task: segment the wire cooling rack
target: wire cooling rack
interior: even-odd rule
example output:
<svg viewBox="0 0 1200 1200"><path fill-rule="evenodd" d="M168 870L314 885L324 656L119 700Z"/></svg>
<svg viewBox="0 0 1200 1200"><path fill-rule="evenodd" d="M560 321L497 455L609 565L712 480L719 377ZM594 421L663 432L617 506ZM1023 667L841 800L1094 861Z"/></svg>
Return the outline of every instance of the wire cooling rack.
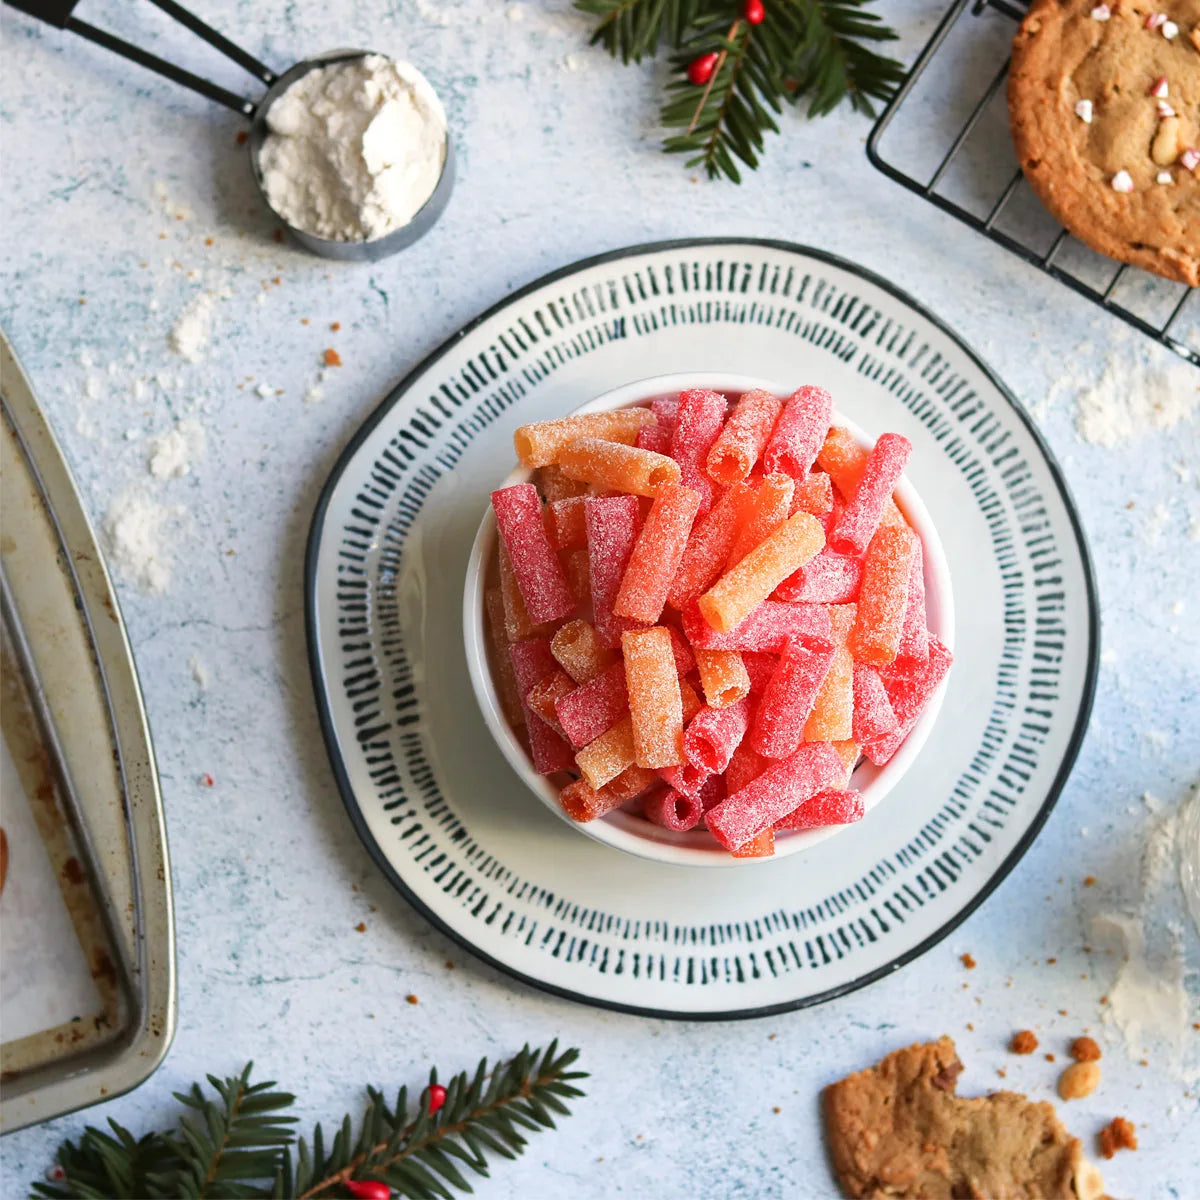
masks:
<svg viewBox="0 0 1200 1200"><path fill-rule="evenodd" d="M872 130L867 146L870 161L885 174L1149 335L1200 367L1200 305L1191 289L1097 254L1075 239L1049 215L1023 178L1009 132L1005 85L1015 25L1024 18L1026 6L1018 0L958 0L938 26L905 81Z"/></svg>

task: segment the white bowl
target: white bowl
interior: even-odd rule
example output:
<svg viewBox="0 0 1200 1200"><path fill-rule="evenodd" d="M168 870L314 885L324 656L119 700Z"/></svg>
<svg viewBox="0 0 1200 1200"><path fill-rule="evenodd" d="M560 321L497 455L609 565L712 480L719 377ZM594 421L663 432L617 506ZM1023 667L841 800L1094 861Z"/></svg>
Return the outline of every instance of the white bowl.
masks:
<svg viewBox="0 0 1200 1200"><path fill-rule="evenodd" d="M510 765L544 805L574 829L616 849L664 864L693 867L744 867L777 860L808 849L850 826L835 826L809 831L777 832L774 858L734 858L704 830L676 833L619 809L588 823L574 822L560 807L557 787L534 770L527 753L505 719L489 664L485 604L486 578L496 547L497 532L494 514L489 506L474 541L467 570L463 612L466 655L472 685L486 725ZM931 632L952 651L954 639L954 613L949 570L941 542L926 509L912 485L902 477L893 495L923 544L928 624ZM640 380L609 391L573 410L577 414L629 407L655 397L700 387L736 394L760 388L782 396L794 390L772 381L734 374L682 373ZM855 771L852 784L862 795L868 815L894 787L916 759L937 718L945 688L940 688L897 753L881 768L863 760ZM834 421L851 432L864 447L875 441L839 412ZM533 472L518 468L497 487L529 481Z"/></svg>

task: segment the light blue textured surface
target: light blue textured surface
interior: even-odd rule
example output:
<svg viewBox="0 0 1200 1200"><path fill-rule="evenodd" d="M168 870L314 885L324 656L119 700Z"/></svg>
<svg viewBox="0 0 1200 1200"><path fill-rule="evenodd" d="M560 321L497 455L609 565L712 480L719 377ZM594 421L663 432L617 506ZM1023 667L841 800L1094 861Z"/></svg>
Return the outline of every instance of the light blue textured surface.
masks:
<svg viewBox="0 0 1200 1200"><path fill-rule="evenodd" d="M1099 1023L1116 960L1085 952L1092 917L1136 900L1147 791L1173 806L1200 774L1200 546L1187 532L1200 517L1200 440L1195 419L1110 450L1080 440L1069 399L1041 407L1059 375L1096 373L1123 326L872 171L863 153L868 124L844 113L813 126L789 116L763 167L741 187L701 182L659 152L653 117L661 66L623 70L585 46L587 25L560 0L509 8L484 0L286 4L205 0L202 15L274 65L332 46L361 45L414 59L444 97L461 156L458 189L436 233L400 257L375 266L330 265L274 243L235 137L239 119L89 46L3 9L0 126L4 157L1 319L55 425L95 520L128 485L183 508L169 591L150 597L123 583L121 595L155 737L171 837L179 938L180 1030L165 1066L144 1088L101 1109L138 1130L170 1109L169 1092L208 1071L231 1072L248 1058L302 1095L304 1118L340 1116L368 1081L418 1084L434 1060L444 1073L552 1036L582 1047L593 1078L575 1116L477 1189L482 1196L833 1196L816 1117L818 1088L901 1044L950 1032L967 1065L960 1089L968 1095L999 1083L1049 1097L1070 1037ZM475 313L542 273L618 245L689 235L769 236L810 243L884 274L952 324L1036 412L1074 490L1096 561L1107 650L1092 727L1072 779L1040 839L1001 889L951 939L893 978L818 1010L735 1025L678 1025L597 1012L533 993L478 965L418 919L378 876L346 821L317 733L302 633L301 563L310 511L335 455L391 383ZM1197 1097L1156 1058L1141 1067L1114 1042L1106 1046L1102 1089L1063 1114L1084 1141L1117 1112L1137 1121L1143 1148L1105 1165L1110 1192L1147 1198L1198 1195L1200 1143ZM89 0L81 14L241 88L244 81L146 6ZM195 411L208 429L208 447L185 478L162 482L146 475L146 436ZM78 1116L4 1139L0 1192L14 1196L83 1120ZM226 290L203 361L192 366L168 350L168 331L199 288ZM931 30L939 4L892 0L882 6L910 57ZM1011 1031L1032 1026L1060 1064L1005 1053ZM304 403L327 345L341 352L320 404ZM1168 356L1132 341L1122 352L1154 364ZM213 676L206 690L192 679L193 654Z"/></svg>

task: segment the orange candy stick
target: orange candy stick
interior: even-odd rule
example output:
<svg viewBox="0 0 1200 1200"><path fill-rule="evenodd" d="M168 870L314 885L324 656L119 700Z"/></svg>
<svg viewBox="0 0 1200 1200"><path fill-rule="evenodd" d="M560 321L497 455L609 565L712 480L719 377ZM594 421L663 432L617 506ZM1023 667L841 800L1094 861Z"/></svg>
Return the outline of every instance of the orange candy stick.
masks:
<svg viewBox="0 0 1200 1200"><path fill-rule="evenodd" d="M803 735L804 741L828 741L836 743L847 741L852 737L853 699L853 660L846 643L855 621L856 604L830 606L834 650L831 662L805 725Z"/></svg>
<svg viewBox="0 0 1200 1200"><path fill-rule="evenodd" d="M866 466L870 452L859 444L847 430L833 425L829 431L818 455L817 463L830 477L844 499L849 499L853 494ZM893 499L889 499L885 504L881 523L885 525L902 525L906 523Z"/></svg>
<svg viewBox="0 0 1200 1200"><path fill-rule="evenodd" d="M684 760L682 700L670 635L664 627L658 626L642 631L629 631L621 635L636 761L639 766L658 769L681 764Z"/></svg>
<svg viewBox="0 0 1200 1200"><path fill-rule="evenodd" d="M542 679L531 689L526 698L526 704L531 711L541 718L561 736L565 736L556 715L555 702L576 688L572 678L560 669Z"/></svg>
<svg viewBox="0 0 1200 1200"><path fill-rule="evenodd" d="M680 484L681 469L673 459L661 454L618 443L585 437L569 443L558 452L557 462L567 476L617 492L653 497L661 488L669 484Z"/></svg>
<svg viewBox="0 0 1200 1200"><path fill-rule="evenodd" d="M680 679L679 684L681 700L683 724L687 725L702 708L703 704L695 690L686 680Z"/></svg>
<svg viewBox="0 0 1200 1200"><path fill-rule="evenodd" d="M857 606L857 615L849 638L849 649L854 659L872 666L887 666L895 660L901 639L907 602L912 561L917 549L916 535L905 526L885 526L877 530L868 546Z"/></svg>
<svg viewBox="0 0 1200 1200"><path fill-rule="evenodd" d="M679 566L700 501L698 493L684 486L666 485L659 491L638 535L613 606L614 614L627 619L650 623L657 621L666 602L668 590Z"/></svg>
<svg viewBox="0 0 1200 1200"><path fill-rule="evenodd" d="M768 597L783 580L818 553L825 543L824 531L816 518L800 511L787 519L775 532L720 578L698 601L700 613L712 628L719 632L729 632L759 604Z"/></svg>
<svg viewBox="0 0 1200 1200"><path fill-rule="evenodd" d="M585 781L594 789L599 790L616 778L623 772L634 765L636 756L631 717L626 717L575 754L575 761Z"/></svg>
<svg viewBox="0 0 1200 1200"><path fill-rule="evenodd" d="M712 709L723 709L735 704L749 694L751 682L741 655L737 650L713 650L693 649L701 683L707 703Z"/></svg>
<svg viewBox="0 0 1200 1200"><path fill-rule="evenodd" d="M769 828L729 852L733 858L746 858L769 857L774 856L775 850L775 836L773 828Z"/></svg>
<svg viewBox="0 0 1200 1200"><path fill-rule="evenodd" d="M551 653L562 668L577 684L585 683L601 674L616 662L617 654L603 645L594 627L588 622L581 619L575 619L562 626L551 639Z"/></svg>
<svg viewBox="0 0 1200 1200"><path fill-rule="evenodd" d="M815 516L823 516L831 512L833 507L832 480L826 472L817 471L796 482L790 512L805 511Z"/></svg>
<svg viewBox="0 0 1200 1200"><path fill-rule="evenodd" d="M525 425L514 432L514 447L521 464L527 468L542 468L554 463L563 448L577 439L588 438L632 445L643 425L653 423L655 418L651 409L639 407L608 412L584 414Z"/></svg>
<svg viewBox="0 0 1200 1200"><path fill-rule="evenodd" d="M770 393L753 389L741 397L709 452L706 461L706 472L716 483L728 486L745 480L760 458L782 409L783 401Z"/></svg>
<svg viewBox="0 0 1200 1200"><path fill-rule="evenodd" d="M750 491L744 483L734 483L717 501L706 515L694 524L677 571L667 593L667 604L680 611L687 602L699 596L718 577L725 565L738 534L741 517L741 504Z"/></svg>
<svg viewBox="0 0 1200 1200"><path fill-rule="evenodd" d="M498 587L488 589L485 594L485 604L489 636L490 662L496 682L500 702L506 718L512 727L518 729L525 725L524 712L508 650L508 640L505 629L505 616L501 593Z"/></svg>
<svg viewBox="0 0 1200 1200"><path fill-rule="evenodd" d="M660 780L656 772L632 765L608 784L597 790L589 786L585 780L577 780L562 790L560 794L560 802L565 812L575 821L586 822L597 818L629 801Z"/></svg>
<svg viewBox="0 0 1200 1200"><path fill-rule="evenodd" d="M741 527L728 557L727 568L736 565L753 549L767 539L789 516L795 485L791 477L778 473L763 478L752 494L744 500L741 511Z"/></svg>

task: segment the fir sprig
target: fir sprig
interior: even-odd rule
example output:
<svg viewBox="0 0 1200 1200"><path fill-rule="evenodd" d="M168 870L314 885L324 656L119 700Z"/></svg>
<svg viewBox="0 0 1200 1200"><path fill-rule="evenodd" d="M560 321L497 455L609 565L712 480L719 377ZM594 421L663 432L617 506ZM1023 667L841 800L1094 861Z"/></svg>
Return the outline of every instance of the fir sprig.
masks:
<svg viewBox="0 0 1200 1200"><path fill-rule="evenodd" d="M575 0L576 7L598 19L591 39L627 64L657 54L664 44L671 50L672 75L661 118L670 133L663 145L668 152L685 154L688 167L703 167L708 175L740 181L739 161L753 170L763 150L765 133L780 131L776 119L786 103L804 103L809 117L823 116L847 100L856 111L873 114L875 101L888 99L905 74L901 65L871 47L897 37L867 6L871 0L762 0L761 22L748 21L746 0ZM688 67L703 55L718 55L711 77L701 82L690 81Z"/></svg>
<svg viewBox="0 0 1200 1200"><path fill-rule="evenodd" d="M111 1134L89 1126L77 1144L66 1141L57 1155L64 1177L56 1182L34 1182L33 1194L53 1200L136 1196L154 1200L162 1198L270 1197L310 1200L360 1195L366 1181L377 1181L411 1200L442 1200L472 1189L461 1167L486 1178L490 1153L514 1159L527 1145L523 1132L555 1128L553 1114L570 1115L566 1101L584 1095L574 1084L586 1075L574 1069L578 1050L559 1051L554 1042L544 1052L526 1047L513 1059L490 1070L485 1058L471 1076L460 1072L446 1087L440 1108L429 1102L438 1086L436 1069L411 1112L407 1089L402 1088L392 1108L378 1090L368 1087L368 1102L356 1136L351 1116L344 1117L327 1150L322 1125L316 1125L311 1141L294 1142L293 1117L279 1115L295 1101L290 1094L274 1091L274 1083L250 1084L250 1065L239 1076L222 1080L208 1076L215 1100L196 1086L177 1097L188 1109L172 1133L151 1133L138 1140L110 1118Z"/></svg>

